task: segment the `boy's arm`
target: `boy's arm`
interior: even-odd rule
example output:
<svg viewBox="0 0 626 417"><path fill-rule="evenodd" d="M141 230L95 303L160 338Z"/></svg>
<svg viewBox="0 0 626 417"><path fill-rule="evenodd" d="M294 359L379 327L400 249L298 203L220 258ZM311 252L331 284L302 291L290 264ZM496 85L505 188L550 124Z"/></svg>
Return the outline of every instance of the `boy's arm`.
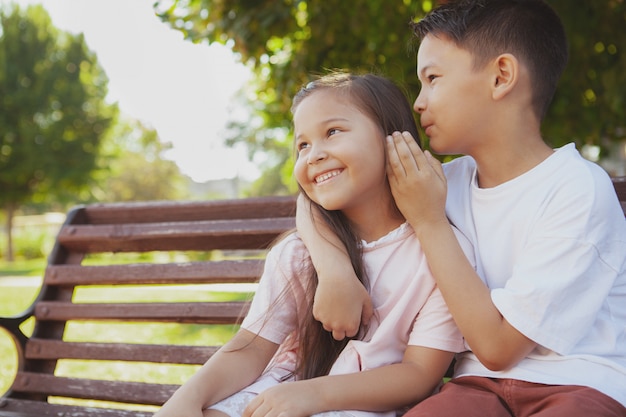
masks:
<svg viewBox="0 0 626 417"><path fill-rule="evenodd" d="M395 133L388 141L388 175L393 195L397 205L414 230L420 242L439 288L458 327L475 354L486 367L493 370L502 370L514 365L529 354L537 345L518 331L506 321L492 302L490 289L485 285L467 259L457 240L445 214L445 204L447 185L441 164L429 152L423 153L409 133Z"/></svg>
<svg viewBox="0 0 626 417"><path fill-rule="evenodd" d="M324 328L331 333L335 339L339 340L356 335L361 323L368 324L373 312L371 299L366 289L357 278L345 249L340 241L326 226L320 218L316 218L317 212L301 194L298 198L296 221L299 236L305 244L310 254L312 262L318 274L318 285L314 299L313 310L314 317L323 324Z"/></svg>
<svg viewBox="0 0 626 417"><path fill-rule="evenodd" d="M402 362L360 372L338 375L325 376L312 379L280 384L267 390L252 400L242 416L251 417L256 411L260 415L310 416L327 411L340 410L390 411L415 403L429 396L440 382L453 357L453 353L439 350L416 346L408 346Z"/></svg>

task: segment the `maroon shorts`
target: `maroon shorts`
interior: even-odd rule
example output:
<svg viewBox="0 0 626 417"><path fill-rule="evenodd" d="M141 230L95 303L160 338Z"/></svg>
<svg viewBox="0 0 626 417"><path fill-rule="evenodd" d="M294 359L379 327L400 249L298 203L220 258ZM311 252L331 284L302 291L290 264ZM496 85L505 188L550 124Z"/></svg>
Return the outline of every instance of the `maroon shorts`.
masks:
<svg viewBox="0 0 626 417"><path fill-rule="evenodd" d="M546 385L509 379L496 379L470 376L456 378L444 384L440 392L424 400L406 413L404 417L532 417L626 417L626 408L615 400L592 388L579 386Z"/></svg>

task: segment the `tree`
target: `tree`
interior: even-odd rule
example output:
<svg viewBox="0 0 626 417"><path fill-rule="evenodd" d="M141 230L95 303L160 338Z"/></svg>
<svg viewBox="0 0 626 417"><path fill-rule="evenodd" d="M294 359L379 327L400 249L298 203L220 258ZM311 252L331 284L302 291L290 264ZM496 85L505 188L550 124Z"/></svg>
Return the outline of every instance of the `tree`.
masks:
<svg viewBox="0 0 626 417"><path fill-rule="evenodd" d="M41 6L30 6L24 11L15 5L0 12L0 206L7 211L8 252L7 259L13 260L11 235L13 214L24 203L41 197L62 199L88 185L90 181L90 173L95 169L101 138L116 115L117 107L105 104L108 80L98 63L95 55L87 49L82 35L75 36L58 30L52 25L49 15Z"/></svg>
<svg viewBox="0 0 626 417"><path fill-rule="evenodd" d="M161 142L156 131L136 120L120 120L110 131L104 144L100 164L102 169L95 175L98 185L92 188L93 196L96 200L109 202L126 201L173 200L190 197L187 192L189 179L182 175L176 163L163 158L163 153L171 148L171 144Z"/></svg>
<svg viewBox="0 0 626 417"><path fill-rule="evenodd" d="M155 8L163 20L194 42L217 42L230 46L255 72L255 93L248 100L261 128L234 125L227 143L245 142L251 153L268 152L276 154L273 159L283 164L290 158L291 137L285 133L291 124L289 110L291 96L309 79L309 75L337 68L364 71L376 70L406 87L408 99L413 101L420 88L415 74L415 50L408 24L410 19L419 19L436 5L430 0L364 0L357 2L334 0L311 2L304 0L261 1L239 0L157 0ZM624 138L626 83L626 32L620 29L626 22L626 3L621 0L601 0L573 4L566 0L548 0L562 17L571 45L571 61L562 80L546 123L544 133L548 141L555 147L571 141L598 145Z"/></svg>

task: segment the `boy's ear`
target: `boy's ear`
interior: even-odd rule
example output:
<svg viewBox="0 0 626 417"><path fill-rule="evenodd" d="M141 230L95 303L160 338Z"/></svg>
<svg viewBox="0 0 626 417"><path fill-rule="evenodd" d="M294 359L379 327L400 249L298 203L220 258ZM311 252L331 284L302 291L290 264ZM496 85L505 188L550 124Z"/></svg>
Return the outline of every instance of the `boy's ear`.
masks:
<svg viewBox="0 0 626 417"><path fill-rule="evenodd" d="M493 61L494 69L493 75L492 94L493 98L497 100L502 98L508 94L518 82L520 74L519 73L520 68L519 65L519 61L511 54L501 54Z"/></svg>

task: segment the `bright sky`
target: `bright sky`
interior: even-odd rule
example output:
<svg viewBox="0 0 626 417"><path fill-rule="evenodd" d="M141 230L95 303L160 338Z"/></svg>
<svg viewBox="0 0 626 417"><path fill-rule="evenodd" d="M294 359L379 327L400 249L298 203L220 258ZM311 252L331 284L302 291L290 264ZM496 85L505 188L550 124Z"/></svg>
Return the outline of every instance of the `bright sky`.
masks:
<svg viewBox="0 0 626 417"><path fill-rule="evenodd" d="M238 175L247 179L254 179L259 175L253 164L248 162L243 149L236 150L224 148L222 132L235 108L234 94L242 88L250 73L242 64L238 64L228 48L218 45L198 45L184 40L182 35L157 19L152 8L153 0L0 0L0 7L13 2L22 6L41 3L50 15L53 23L59 29L74 33L83 33L88 46L96 55L109 80L109 102L117 102L123 114L131 118L137 119L157 130L162 141L172 143L173 147L167 156L178 164L182 172L200 182L211 179L232 178Z"/></svg>

